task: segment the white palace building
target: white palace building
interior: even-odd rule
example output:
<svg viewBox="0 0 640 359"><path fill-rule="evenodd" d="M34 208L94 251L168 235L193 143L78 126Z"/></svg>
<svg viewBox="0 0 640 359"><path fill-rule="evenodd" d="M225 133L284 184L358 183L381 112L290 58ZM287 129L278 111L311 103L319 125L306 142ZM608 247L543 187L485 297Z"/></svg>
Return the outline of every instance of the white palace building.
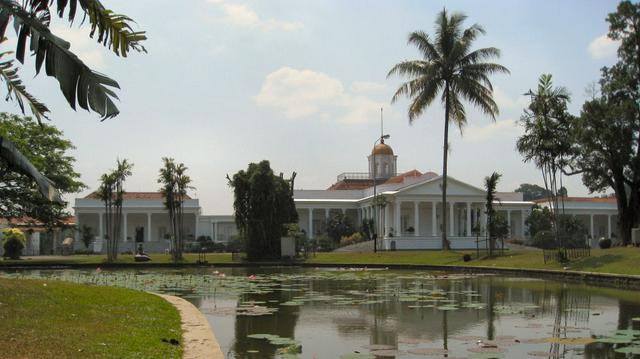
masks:
<svg viewBox="0 0 640 359"><path fill-rule="evenodd" d="M432 172L422 173L416 170L401 173L397 172L397 158L392 148L381 139L368 156L368 173L345 173L338 175L337 182L324 190L294 190L294 200L299 216L299 226L312 238L326 234L326 220L337 211L344 213L358 227L364 219L374 219L374 191L386 200L386 205L379 212L379 248L386 250L441 249L441 232L446 230L453 249L470 249L476 247L476 235L472 228L480 224L480 236L484 235L486 218L484 213L485 190L448 176L447 204L442 203L441 187L442 177ZM162 194L155 192L131 192L126 194L123 203L123 243L120 250L134 250L137 243L143 243L145 250L152 252L165 251L170 245L168 238L168 215L164 209ZM599 237L615 237L617 232L617 211L615 198L567 197L565 201L565 213L576 215L589 229L593 246ZM187 240L194 240L201 236L208 236L217 242L226 243L237 233L232 215L202 215L198 199L190 198L185 201L185 217ZM495 207L508 221L511 239L524 239L528 237L525 222L535 202L523 201L521 192L498 192ZM96 252L104 251L103 241L105 230L104 209L102 203L94 193L76 200L74 208L77 228L89 227L95 235L94 248ZM444 204L448 213L447 228L443 228L441 215ZM76 235L75 248L81 248L79 230Z"/></svg>

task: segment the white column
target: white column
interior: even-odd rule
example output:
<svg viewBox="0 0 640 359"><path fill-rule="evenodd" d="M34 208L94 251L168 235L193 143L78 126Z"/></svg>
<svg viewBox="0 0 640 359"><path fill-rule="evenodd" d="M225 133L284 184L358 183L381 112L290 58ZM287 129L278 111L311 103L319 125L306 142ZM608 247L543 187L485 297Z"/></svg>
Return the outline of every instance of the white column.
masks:
<svg viewBox="0 0 640 359"><path fill-rule="evenodd" d="M485 211L483 210L481 210L481 220L480 220L482 231L481 229L482 234L486 234L487 226L487 215Z"/></svg>
<svg viewBox="0 0 640 359"><path fill-rule="evenodd" d="M199 216L196 212L194 215L195 219L194 234L194 241L197 240L198 236L199 218Z"/></svg>
<svg viewBox="0 0 640 359"><path fill-rule="evenodd" d="M414 201L414 234L416 237L420 235L419 232L420 223L419 218L419 201Z"/></svg>
<svg viewBox="0 0 640 359"><path fill-rule="evenodd" d="M521 210L521 225L522 223L521 233L522 239L524 239L526 234L526 222L525 224L526 218L526 212L525 210Z"/></svg>
<svg viewBox="0 0 640 359"><path fill-rule="evenodd" d="M608 232L606 238L611 238L612 228L611 221L611 217L613 217L609 214L608 216L607 214L608 222Z"/></svg>
<svg viewBox="0 0 640 359"><path fill-rule="evenodd" d="M127 242L127 213L123 212L123 242Z"/></svg>
<svg viewBox="0 0 640 359"><path fill-rule="evenodd" d="M593 239L594 237L594 216L592 213L590 216L590 234Z"/></svg>
<svg viewBox="0 0 640 359"><path fill-rule="evenodd" d="M454 208L455 204L454 202L450 202L449 205L449 219L448 217L449 223L449 235L451 236L455 236L454 223Z"/></svg>
<svg viewBox="0 0 640 359"><path fill-rule="evenodd" d="M401 226L401 204L402 202L398 200L395 201L394 210L394 225L395 235L399 236L402 235Z"/></svg>
<svg viewBox="0 0 640 359"><path fill-rule="evenodd" d="M328 221L329 219L329 208L325 208L325 220Z"/></svg>
<svg viewBox="0 0 640 359"><path fill-rule="evenodd" d="M432 236L435 237L437 236L438 225L437 220L436 210L437 210L436 206L436 202L435 201L430 203L432 203Z"/></svg>
<svg viewBox="0 0 640 359"><path fill-rule="evenodd" d="M147 214L147 230L146 228L147 236L147 242L151 241L152 240L151 233L151 217L152 215L149 211Z"/></svg>
<svg viewBox="0 0 640 359"><path fill-rule="evenodd" d="M215 243L217 240L217 232L218 222L213 222L213 228L212 239Z"/></svg>
<svg viewBox="0 0 640 359"><path fill-rule="evenodd" d="M101 211L99 214L98 212L99 220L99 237L100 241L103 241L104 239L104 232L103 215L104 215Z"/></svg>
<svg viewBox="0 0 640 359"><path fill-rule="evenodd" d="M510 239L512 235L511 212L511 210L507 210L507 217L508 231L508 235Z"/></svg>
<svg viewBox="0 0 640 359"><path fill-rule="evenodd" d="M313 225L313 208L309 208L308 230L309 231L308 236L311 240L312 239L314 238Z"/></svg>
<svg viewBox="0 0 640 359"><path fill-rule="evenodd" d="M346 213L346 209L345 208L341 208L341 211L344 216Z"/></svg>
<svg viewBox="0 0 640 359"><path fill-rule="evenodd" d="M468 237L472 236L471 229L471 203L469 202L467 202L466 217L466 236Z"/></svg>
<svg viewBox="0 0 640 359"><path fill-rule="evenodd" d="M387 204L384 208L384 228L383 235L386 236L389 232L390 226L391 228L390 221L391 223L390 208L390 204Z"/></svg>

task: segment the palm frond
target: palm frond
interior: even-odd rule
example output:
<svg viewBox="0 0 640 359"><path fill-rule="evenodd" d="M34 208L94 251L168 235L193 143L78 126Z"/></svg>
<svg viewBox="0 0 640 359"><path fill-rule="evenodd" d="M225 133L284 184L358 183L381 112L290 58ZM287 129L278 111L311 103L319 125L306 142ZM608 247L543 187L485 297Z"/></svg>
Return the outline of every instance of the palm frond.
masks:
<svg viewBox="0 0 640 359"><path fill-rule="evenodd" d="M40 21L14 1L8 0L0 0L0 36L4 35L9 19L13 18L14 26L19 34L16 54L16 58L23 64L26 40L30 37L30 49L36 58L36 73L39 73L44 62L46 74L57 79L63 94L72 108L76 110L76 102L82 109L91 110L101 115L103 120L116 116L119 112L112 99L118 98L111 88L120 88L117 82L99 73L92 70L70 51L70 44L55 35Z"/></svg>
<svg viewBox="0 0 640 359"><path fill-rule="evenodd" d="M98 0L56 0L56 12L60 18L64 18L66 13L66 17L69 22L73 23L79 14L83 14L82 22L88 19L91 27L90 36L92 39L97 34L96 40L104 46L109 48L118 56L126 57L128 52L132 50L139 52L147 52L141 42L146 39L145 32L139 31L134 31L130 24L135 22L130 18L124 15L118 14L108 9ZM48 13L55 0L29 0L28 10L32 13L38 13L44 10Z"/></svg>
<svg viewBox="0 0 640 359"><path fill-rule="evenodd" d="M17 102L23 114L25 114L25 101L32 113L40 124L43 118L48 119L47 113L50 112L46 105L40 102L32 95L28 92L18 75L18 70L13 65L13 60L9 60L0 62L0 79L5 82L7 89L6 101L13 100ZM12 52L4 52L0 54L0 59L4 56Z"/></svg>
<svg viewBox="0 0 640 359"><path fill-rule="evenodd" d="M13 143L0 135L0 157L14 170L27 176L32 178L36 183L40 192L47 200L63 204L63 202L58 192L54 186L51 180L38 171L32 163L17 149Z"/></svg>
<svg viewBox="0 0 640 359"><path fill-rule="evenodd" d="M416 46L422 53L425 59L433 61L441 59L442 55L438 51L438 50L431 40L428 34L423 31L415 31L409 34L408 40L408 44L412 44Z"/></svg>

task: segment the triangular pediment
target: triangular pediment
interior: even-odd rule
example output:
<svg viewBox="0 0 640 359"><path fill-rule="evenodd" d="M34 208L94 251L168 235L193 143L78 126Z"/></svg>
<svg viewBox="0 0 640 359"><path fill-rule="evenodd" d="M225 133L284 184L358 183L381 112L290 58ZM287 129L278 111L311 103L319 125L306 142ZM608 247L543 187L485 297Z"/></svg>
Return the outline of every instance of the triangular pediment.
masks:
<svg viewBox="0 0 640 359"><path fill-rule="evenodd" d="M423 182L414 184L398 190L398 195L442 195L442 177L440 176ZM481 189L468 184L451 177L448 177L447 186L447 194L453 196L485 196L485 191Z"/></svg>

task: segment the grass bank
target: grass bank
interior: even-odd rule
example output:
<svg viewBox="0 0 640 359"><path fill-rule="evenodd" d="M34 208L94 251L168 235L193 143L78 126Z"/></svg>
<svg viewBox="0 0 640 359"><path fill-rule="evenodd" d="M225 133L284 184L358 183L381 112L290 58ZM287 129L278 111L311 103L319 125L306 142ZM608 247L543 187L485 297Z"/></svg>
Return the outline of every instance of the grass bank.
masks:
<svg viewBox="0 0 640 359"><path fill-rule="evenodd" d="M481 267L494 267L524 269L562 270L566 269L575 271L630 275L640 275L640 248L623 248L619 247L604 250L600 249L592 249L591 256L571 261L565 265L556 262L544 263L541 250L521 250L507 251L504 256L489 258L474 259L468 262L463 262L463 254L475 255L475 251L406 251L367 253L351 253L339 252L319 253L297 263L310 265L317 264L342 266L347 265L423 265ZM0 261L0 266L61 265L94 265L99 266L105 263L105 255L74 255L72 256L33 257L16 261L10 260ZM170 256L163 254L151 254L152 261L145 263L135 263L132 255L121 255L116 264L145 266L159 264L172 264ZM221 264L225 265L234 264L242 265L244 262L234 262L230 253L213 253L205 255L207 262L212 265ZM196 263L198 259L198 254L185 254L184 259L180 264L191 265Z"/></svg>
<svg viewBox="0 0 640 359"><path fill-rule="evenodd" d="M161 338L181 340L181 329L179 312L163 299L148 293L118 288L80 285L56 281L25 280L0 278L0 346L3 358L72 358L93 357L116 358L180 358L182 354L182 344L176 346L162 342Z"/></svg>
<svg viewBox="0 0 640 359"><path fill-rule="evenodd" d="M60 265L94 265L98 266L106 263L106 255L70 255L68 256L42 256L24 257L19 260L10 260L8 259L0 260L0 267L47 265L53 266ZM115 264L137 265L144 266L150 264L166 264L173 263L170 255L162 254L151 254L152 261L148 262L135 262L133 255L120 254ZM225 263L232 263L232 256L228 253L207 253L206 258L207 262L216 264ZM190 264L195 264L198 260L198 254L193 254L189 253L184 255L184 260L179 263Z"/></svg>
<svg viewBox="0 0 640 359"><path fill-rule="evenodd" d="M372 264L383 265L399 264L404 265L422 265L484 267L496 267L522 269L564 270L565 269L574 271L632 275L640 275L640 248L613 248L605 250L595 249L591 251L591 256L574 260L566 264L561 264L556 262L544 263L542 252L537 250L526 250L506 252L504 256L472 260L468 262L463 262L463 254L475 254L471 251L407 251L368 253L341 253L337 252L325 253L319 253L314 257L309 258L306 263L345 265L353 264L362 265Z"/></svg>

